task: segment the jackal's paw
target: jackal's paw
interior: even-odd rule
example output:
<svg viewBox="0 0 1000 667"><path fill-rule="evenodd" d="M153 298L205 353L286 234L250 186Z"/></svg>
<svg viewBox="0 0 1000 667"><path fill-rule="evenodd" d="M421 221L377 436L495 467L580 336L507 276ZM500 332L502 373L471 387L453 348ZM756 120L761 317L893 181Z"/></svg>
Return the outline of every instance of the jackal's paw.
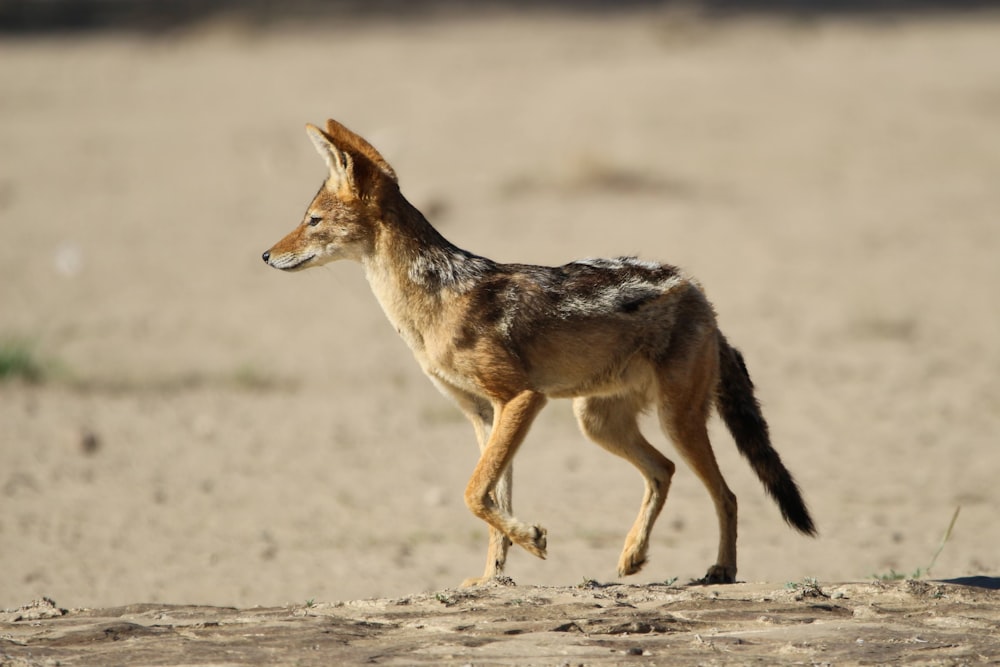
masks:
<svg viewBox="0 0 1000 667"><path fill-rule="evenodd" d="M735 568L722 566L717 564L710 567L705 576L696 582L703 585L718 584L730 584L735 582Z"/></svg>
<svg viewBox="0 0 1000 667"><path fill-rule="evenodd" d="M640 571L647 562L645 553L631 552L627 550L621 555L618 565L618 573L620 577L632 575Z"/></svg>
<svg viewBox="0 0 1000 667"><path fill-rule="evenodd" d="M510 536L514 543L518 544L534 555L542 559L546 559L547 537L547 530L542 527L537 525L533 525L521 533Z"/></svg>

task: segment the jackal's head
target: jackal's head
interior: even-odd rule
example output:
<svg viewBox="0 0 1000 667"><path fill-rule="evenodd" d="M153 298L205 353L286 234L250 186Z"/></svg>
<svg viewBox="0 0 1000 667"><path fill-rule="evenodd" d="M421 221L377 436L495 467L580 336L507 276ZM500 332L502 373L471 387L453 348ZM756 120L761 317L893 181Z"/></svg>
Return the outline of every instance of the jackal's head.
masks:
<svg viewBox="0 0 1000 667"><path fill-rule="evenodd" d="M306 132L329 167L329 175L309 206L301 223L261 256L265 262L275 268L290 271L321 265L339 259L361 259L372 251L379 222L383 199L398 187L395 172L371 144L336 121L328 120L325 131L311 125L306 125Z"/></svg>

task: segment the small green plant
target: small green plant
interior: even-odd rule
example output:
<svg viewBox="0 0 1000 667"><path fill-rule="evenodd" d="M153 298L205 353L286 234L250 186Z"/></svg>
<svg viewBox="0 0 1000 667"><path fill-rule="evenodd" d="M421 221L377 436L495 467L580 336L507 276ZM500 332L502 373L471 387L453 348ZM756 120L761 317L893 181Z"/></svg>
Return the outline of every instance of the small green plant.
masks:
<svg viewBox="0 0 1000 667"><path fill-rule="evenodd" d="M873 574L871 578L881 581L895 581L907 579L919 579L924 573L919 567L910 574L903 572L898 572L891 568L888 573L877 574Z"/></svg>
<svg viewBox="0 0 1000 667"><path fill-rule="evenodd" d="M315 598L310 598L305 601L305 604L306 608L310 608L314 607L315 603Z"/></svg>
<svg viewBox="0 0 1000 667"><path fill-rule="evenodd" d="M785 589L794 591L797 590L812 588L819 588L818 580L813 577L804 577L801 582L796 582L790 581L785 583Z"/></svg>
<svg viewBox="0 0 1000 667"><path fill-rule="evenodd" d="M32 344L21 339L0 340L0 381L20 380L34 383L41 382L45 376L45 369L43 364L36 355Z"/></svg>
<svg viewBox="0 0 1000 667"><path fill-rule="evenodd" d="M796 593L795 599L800 601L806 598L826 598L830 597L822 590L817 579L813 577L806 577L800 582L786 582L785 588Z"/></svg>
<svg viewBox="0 0 1000 667"><path fill-rule="evenodd" d="M672 586L677 582L678 578L677 576L666 579L664 583L667 587Z"/></svg>
<svg viewBox="0 0 1000 667"><path fill-rule="evenodd" d="M937 559L943 550L951 535L959 514L961 506L957 506L955 511L938 547L933 556L930 562L925 569L925 573L930 573Z"/></svg>
<svg viewBox="0 0 1000 667"><path fill-rule="evenodd" d="M946 544L950 539L954 527L960 512L960 506L957 506L946 530L939 544L928 565L923 568L917 568L910 574L897 572L890 567L889 573L877 574L873 574L872 578L879 581L894 581L906 579L919 579L925 575L929 575Z"/></svg>

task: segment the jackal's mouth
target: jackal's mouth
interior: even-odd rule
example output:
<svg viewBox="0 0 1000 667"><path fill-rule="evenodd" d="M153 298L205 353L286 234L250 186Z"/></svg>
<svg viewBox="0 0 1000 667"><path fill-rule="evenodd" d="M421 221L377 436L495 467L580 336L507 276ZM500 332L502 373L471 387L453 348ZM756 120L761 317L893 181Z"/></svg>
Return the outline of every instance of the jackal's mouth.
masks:
<svg viewBox="0 0 1000 667"><path fill-rule="evenodd" d="M280 257L272 261L271 265L276 268L286 271L294 271L303 268L316 257L315 253L298 259L296 256L290 256Z"/></svg>

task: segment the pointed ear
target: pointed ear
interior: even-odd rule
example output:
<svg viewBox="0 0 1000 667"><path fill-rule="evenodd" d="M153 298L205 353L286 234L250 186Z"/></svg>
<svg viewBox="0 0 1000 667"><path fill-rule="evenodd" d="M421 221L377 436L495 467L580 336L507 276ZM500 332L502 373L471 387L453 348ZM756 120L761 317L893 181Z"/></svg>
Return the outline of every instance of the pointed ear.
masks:
<svg viewBox="0 0 1000 667"><path fill-rule="evenodd" d="M326 134L341 146L348 147L371 161L383 175L398 183L398 179L394 170L375 148L366 140L333 119L329 119L326 124Z"/></svg>
<svg viewBox="0 0 1000 667"><path fill-rule="evenodd" d="M355 191L353 172L353 161L348 153L337 148L328 136L322 130L310 124L306 124L306 132L317 151L327 164L330 171L329 185L333 186L337 192Z"/></svg>

